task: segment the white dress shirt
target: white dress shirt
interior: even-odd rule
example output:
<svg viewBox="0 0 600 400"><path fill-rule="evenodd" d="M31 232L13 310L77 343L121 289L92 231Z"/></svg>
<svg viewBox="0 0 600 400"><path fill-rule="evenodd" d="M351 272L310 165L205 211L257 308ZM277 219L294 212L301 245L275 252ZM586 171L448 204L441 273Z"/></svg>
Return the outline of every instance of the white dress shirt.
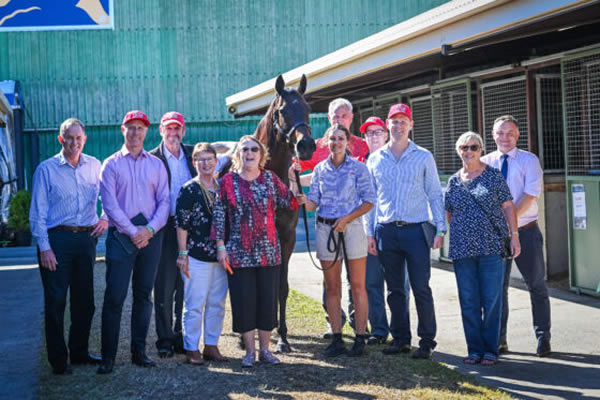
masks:
<svg viewBox="0 0 600 400"><path fill-rule="evenodd" d="M176 203L181 187L192 178L192 177L188 168L187 161L182 147L180 148L179 157L175 157L167 148L163 143L163 151L168 164L171 178L170 187L170 215L173 216L176 214Z"/></svg>
<svg viewBox="0 0 600 400"><path fill-rule="evenodd" d="M537 156L529 152L515 148L508 152L508 156L507 160L508 164L507 183L516 205L525 194L539 198L542 191L543 179L543 172ZM538 219L538 205L536 200L518 218L518 226L521 227L529 223ZM500 170L502 163L502 155L504 154L497 150L482 157L481 160L485 163Z"/></svg>

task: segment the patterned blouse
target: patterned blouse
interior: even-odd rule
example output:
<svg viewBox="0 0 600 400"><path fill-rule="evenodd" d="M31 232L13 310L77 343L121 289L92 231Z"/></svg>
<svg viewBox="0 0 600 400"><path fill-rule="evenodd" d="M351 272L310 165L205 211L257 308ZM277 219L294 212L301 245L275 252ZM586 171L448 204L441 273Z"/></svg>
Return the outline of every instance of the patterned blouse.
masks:
<svg viewBox="0 0 600 400"><path fill-rule="evenodd" d="M199 183L192 179L185 183L180 190L176 204L175 224L188 232L187 243L187 248L190 256L201 261L216 262L216 242L210 238L210 233L212 222L212 211L207 203L205 196Z"/></svg>
<svg viewBox="0 0 600 400"><path fill-rule="evenodd" d="M275 174L267 170L262 170L259 176L251 181L247 181L234 172L226 174L220 182L219 191L214 211L211 237L217 240L224 240L232 268L275 266L281 264L281 252L279 239L275 225L275 214L276 208L284 208L297 209L299 205L289 189Z"/></svg>
<svg viewBox="0 0 600 400"><path fill-rule="evenodd" d="M503 238L508 236L508 229L501 204L512 199L509 188L500 171L488 165L479 176L467 183L463 184L460 177L460 171L454 174L448 182L445 198L445 209L452 214L450 224L450 246L449 257L454 260L464 258L492 255L501 255L503 240L496 231L501 230ZM491 226L490 219L496 227ZM477 198L476 202L473 196Z"/></svg>

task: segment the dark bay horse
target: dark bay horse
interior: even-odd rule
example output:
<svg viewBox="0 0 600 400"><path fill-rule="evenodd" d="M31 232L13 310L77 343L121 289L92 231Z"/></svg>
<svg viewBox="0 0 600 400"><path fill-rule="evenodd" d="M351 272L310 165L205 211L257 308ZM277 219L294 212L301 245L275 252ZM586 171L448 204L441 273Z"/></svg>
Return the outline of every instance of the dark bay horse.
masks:
<svg viewBox="0 0 600 400"><path fill-rule="evenodd" d="M303 96L306 89L306 78L303 74L297 89L285 88L285 83L283 78L280 74L276 81L275 89L277 93L254 133L254 137L267 146L269 153L269 159L265 168L273 171L285 184L289 186L288 170L295 155L304 160L310 159L316 148L315 142L311 135L309 120L310 108ZM295 246L296 238L296 227L299 214L298 210L280 209L276 211L276 226L280 241L282 256L279 299L279 319L277 352L290 352L291 349L287 339L286 308L289 289L288 282L288 268L290 258Z"/></svg>

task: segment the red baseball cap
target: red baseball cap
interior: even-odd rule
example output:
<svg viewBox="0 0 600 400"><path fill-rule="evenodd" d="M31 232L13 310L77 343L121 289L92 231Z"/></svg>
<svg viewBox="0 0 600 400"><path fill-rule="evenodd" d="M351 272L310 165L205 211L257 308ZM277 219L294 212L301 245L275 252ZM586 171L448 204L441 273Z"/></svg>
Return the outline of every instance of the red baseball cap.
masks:
<svg viewBox="0 0 600 400"><path fill-rule="evenodd" d="M375 116L371 116L362 124L360 128L360 132L364 134L365 133L368 126L372 125L376 125L381 126L384 130L388 130L384 123L380 118Z"/></svg>
<svg viewBox="0 0 600 400"><path fill-rule="evenodd" d="M178 124L183 127L185 126L185 123L183 115L177 112L172 111L164 114L161 119L161 125L165 126L171 123L175 123Z"/></svg>
<svg viewBox="0 0 600 400"><path fill-rule="evenodd" d="M411 120L412 120L412 116L411 109L407 105L400 103L391 106L388 114L387 119L391 119L394 116L398 114L402 114L409 118Z"/></svg>
<svg viewBox="0 0 600 400"><path fill-rule="evenodd" d="M125 116L123 120L122 125L124 125L131 121L135 120L139 120L143 122L146 126L150 126L150 122L145 114L141 111L137 110L132 110L134 111L129 111Z"/></svg>

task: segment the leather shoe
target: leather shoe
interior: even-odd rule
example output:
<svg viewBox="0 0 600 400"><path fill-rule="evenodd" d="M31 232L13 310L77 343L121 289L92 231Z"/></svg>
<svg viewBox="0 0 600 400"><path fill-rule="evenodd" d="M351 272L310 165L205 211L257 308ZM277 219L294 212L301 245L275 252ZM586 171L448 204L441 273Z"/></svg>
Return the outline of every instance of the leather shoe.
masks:
<svg viewBox="0 0 600 400"><path fill-rule="evenodd" d="M62 365L56 366L52 368L52 373L56 375L71 375L73 372L70 366L71 365L64 363L66 364Z"/></svg>
<svg viewBox="0 0 600 400"><path fill-rule="evenodd" d="M160 358L170 358L174 356L174 352L173 352L172 348L159 348L158 350L158 354Z"/></svg>
<svg viewBox="0 0 600 400"><path fill-rule="evenodd" d="M538 344L536 352L537 357L545 357L551 354L551 349L550 340L546 338L540 337L538 340Z"/></svg>
<svg viewBox="0 0 600 400"><path fill-rule="evenodd" d="M498 354L505 354L509 353L509 349L507 344L505 343L501 343L503 344L499 344L498 349Z"/></svg>
<svg viewBox="0 0 600 400"><path fill-rule="evenodd" d="M406 343L401 343L397 340L393 340L386 348L382 350L383 354L389 355L401 353L407 353L411 351L411 345Z"/></svg>
<svg viewBox="0 0 600 400"><path fill-rule="evenodd" d="M82 357L71 357L71 363L72 365L85 364L99 364L102 362L102 358L98 356L88 353L88 354Z"/></svg>
<svg viewBox="0 0 600 400"><path fill-rule="evenodd" d="M228 359L221 354L217 346L215 345L205 345L202 355L204 359L209 361L224 362L228 361Z"/></svg>
<svg viewBox="0 0 600 400"><path fill-rule="evenodd" d="M367 343L367 345L386 344L387 338L383 336L379 335L372 335L368 338Z"/></svg>
<svg viewBox="0 0 600 400"><path fill-rule="evenodd" d="M110 374L113 370L114 365L114 361L110 359L105 359L107 360L103 360L97 370L97 374Z"/></svg>
<svg viewBox="0 0 600 400"><path fill-rule="evenodd" d="M419 347L411 356L411 358L416 359L430 359L433 353L433 349L426 347Z"/></svg>
<svg viewBox="0 0 600 400"><path fill-rule="evenodd" d="M149 358L148 358L144 352L135 352L137 353L132 353L132 359L131 359L133 364L146 368L154 367L157 365Z"/></svg>
<svg viewBox="0 0 600 400"><path fill-rule="evenodd" d="M187 351L186 354L186 361L188 364L195 365L202 365L204 362L203 358L198 349L194 351Z"/></svg>

